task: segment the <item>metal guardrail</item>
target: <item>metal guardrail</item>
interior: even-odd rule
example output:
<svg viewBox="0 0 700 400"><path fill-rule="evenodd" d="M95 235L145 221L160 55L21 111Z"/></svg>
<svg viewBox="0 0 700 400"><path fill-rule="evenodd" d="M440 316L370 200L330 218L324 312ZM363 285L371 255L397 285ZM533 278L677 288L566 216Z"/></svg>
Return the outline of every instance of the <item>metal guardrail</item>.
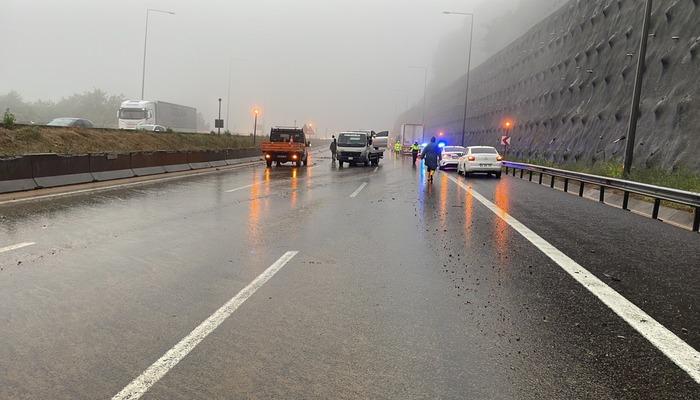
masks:
<svg viewBox="0 0 700 400"><path fill-rule="evenodd" d="M504 161L503 165L508 176L510 170L515 177L517 170L521 179L527 173L531 182L534 174L538 174L539 184L542 184L544 176L550 176L550 187L554 188L556 179L564 179L564 192L569 192L569 181L575 181L580 183L578 194L582 198L584 194L586 184L599 187L599 202L605 202L605 189L615 189L623 192L622 209L628 210L630 194L636 194L652 198L654 201L651 218L658 219L661 201L666 201L691 207L694 209L694 214L692 230L696 232L700 231L700 193L693 192L646 184L622 179L605 177L559 169L523 163Z"/></svg>

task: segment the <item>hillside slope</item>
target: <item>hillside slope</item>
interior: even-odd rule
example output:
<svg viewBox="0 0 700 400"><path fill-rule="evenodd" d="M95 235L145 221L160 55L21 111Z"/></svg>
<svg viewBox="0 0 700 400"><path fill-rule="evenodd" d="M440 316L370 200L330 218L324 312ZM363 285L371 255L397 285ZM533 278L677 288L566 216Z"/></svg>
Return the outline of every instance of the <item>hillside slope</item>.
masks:
<svg viewBox="0 0 700 400"><path fill-rule="evenodd" d="M466 144L497 144L503 132L501 125L506 118L514 120L512 154L523 159L541 159L562 163L573 162L596 163L622 160L626 134L643 13L641 2L630 0L572 0L510 45L472 71ZM700 3L693 0L656 1L653 12L638 134L635 149L635 168L660 168L670 171L681 168L700 172L700 79ZM426 125L431 132L445 131L453 142L461 141L464 94L464 78L429 100L430 110ZM413 120L420 110L410 110L402 117L403 122Z"/></svg>

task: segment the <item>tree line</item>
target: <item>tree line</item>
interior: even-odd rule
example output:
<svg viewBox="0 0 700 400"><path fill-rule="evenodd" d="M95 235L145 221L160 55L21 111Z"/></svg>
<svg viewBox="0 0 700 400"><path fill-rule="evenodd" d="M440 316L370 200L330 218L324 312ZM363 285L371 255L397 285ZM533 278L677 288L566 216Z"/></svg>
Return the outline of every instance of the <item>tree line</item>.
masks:
<svg viewBox="0 0 700 400"><path fill-rule="evenodd" d="M56 101L48 100L25 101L17 91L11 91L5 95L0 94L0 114L8 108L15 117L17 123L24 124L45 124L55 118L66 117L86 118L93 122L96 127L111 128L118 128L118 111L122 102L126 100L125 95L111 95L100 89L74 94ZM209 131L209 126L198 111L197 120L198 131Z"/></svg>

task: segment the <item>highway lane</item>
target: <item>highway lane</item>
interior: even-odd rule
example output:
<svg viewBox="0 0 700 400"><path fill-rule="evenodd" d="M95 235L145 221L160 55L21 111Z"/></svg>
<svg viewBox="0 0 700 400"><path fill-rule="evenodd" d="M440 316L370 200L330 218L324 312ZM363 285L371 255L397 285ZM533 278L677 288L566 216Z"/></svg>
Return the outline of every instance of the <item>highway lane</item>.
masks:
<svg viewBox="0 0 700 400"><path fill-rule="evenodd" d="M442 173L431 188L424 186L422 173L404 160L388 159L379 169L359 168L332 169L327 159L318 158L312 170L250 168L85 195L1 206L0 247L31 241L37 244L0 253L0 335L4 344L0 348L0 398L111 398L289 250L300 252L154 385L142 398L675 398L696 398L700 391L691 378L536 248ZM469 180L473 187L601 278L624 295L697 349L699 323L693 309L697 303L697 235L510 178Z"/></svg>

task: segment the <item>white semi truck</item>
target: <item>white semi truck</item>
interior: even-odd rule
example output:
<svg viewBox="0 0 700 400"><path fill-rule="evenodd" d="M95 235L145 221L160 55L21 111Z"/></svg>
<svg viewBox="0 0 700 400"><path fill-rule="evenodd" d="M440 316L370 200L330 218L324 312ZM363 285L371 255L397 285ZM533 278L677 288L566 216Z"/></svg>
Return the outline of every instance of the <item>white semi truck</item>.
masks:
<svg viewBox="0 0 700 400"><path fill-rule="evenodd" d="M118 128L123 129L134 130L140 125L161 125L174 131L181 132L193 133L197 131L197 112L196 108L161 101L127 100L122 103L118 112Z"/></svg>

